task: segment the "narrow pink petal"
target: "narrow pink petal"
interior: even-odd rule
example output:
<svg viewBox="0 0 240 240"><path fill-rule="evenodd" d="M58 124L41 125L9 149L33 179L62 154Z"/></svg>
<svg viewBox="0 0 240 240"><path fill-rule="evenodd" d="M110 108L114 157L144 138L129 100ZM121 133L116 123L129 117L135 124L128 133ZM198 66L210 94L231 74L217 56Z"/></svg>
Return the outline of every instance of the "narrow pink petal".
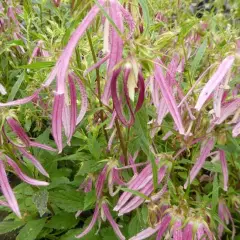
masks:
<svg viewBox="0 0 240 240"><path fill-rule="evenodd" d="M183 235L185 240L192 240L193 238L193 227L192 223L188 223L184 229L183 231Z"/></svg>
<svg viewBox="0 0 240 240"><path fill-rule="evenodd" d="M146 176L152 172L151 166L148 164L141 172L137 177L133 177L135 178L129 182L131 183L127 187L133 190L137 190L135 189L139 186ZM117 204L114 209L114 211L117 211L124 206L125 203L131 198L132 194L128 192L124 192L120 197Z"/></svg>
<svg viewBox="0 0 240 240"><path fill-rule="evenodd" d="M133 125L134 123L135 118L134 115L131 105L130 100L128 93L127 84L128 77L130 73L130 71L128 68L124 73L124 89L126 100L130 114L130 118L128 121L123 114L121 101L120 100L118 96L117 89L117 81L118 77L120 74L121 69L117 69L119 70L114 71L112 76L111 83L111 91L113 102L114 108L116 111L117 115L119 119L124 125L129 127Z"/></svg>
<svg viewBox="0 0 240 240"><path fill-rule="evenodd" d="M140 110L143 104L145 96L145 85L144 78L141 71L139 71L138 78L138 84L139 92L138 101L136 105L135 111L134 111L135 113Z"/></svg>
<svg viewBox="0 0 240 240"><path fill-rule="evenodd" d="M158 82L163 96L165 100L168 107L169 111L171 114L178 129L180 134L184 134L184 129L179 111L178 112L177 104L172 93L172 91L169 86L164 77L160 66L157 64L155 64L155 78Z"/></svg>
<svg viewBox="0 0 240 240"><path fill-rule="evenodd" d="M157 111L157 124L160 125L161 125L163 120L169 111L168 112L168 107L164 99L165 98L161 98L159 102L158 108Z"/></svg>
<svg viewBox="0 0 240 240"><path fill-rule="evenodd" d="M69 106L65 101L62 114L62 122L65 134L65 135L68 139L70 135L70 108Z"/></svg>
<svg viewBox="0 0 240 240"><path fill-rule="evenodd" d="M98 68L109 59L110 55L109 54L105 54L107 55L105 56L96 63L86 70L84 72L83 77L85 77L89 72L93 71L93 70Z"/></svg>
<svg viewBox="0 0 240 240"><path fill-rule="evenodd" d="M120 4L119 3L119 7L123 16L123 17L127 23L129 27L130 32L129 33L129 37L127 38L131 38L134 32L135 27L136 25L132 16L129 11L128 11Z"/></svg>
<svg viewBox="0 0 240 240"><path fill-rule="evenodd" d="M110 96L111 91L112 73L115 66L119 63L122 58L123 46L123 41L114 28L111 28L110 39L111 45L109 61L107 73L107 80L102 98L102 100L103 104L108 105L108 103ZM119 7L119 3L116 1L111 1L110 3L109 14L112 19L120 31L123 32L123 22L122 15L121 11Z"/></svg>
<svg viewBox="0 0 240 240"><path fill-rule="evenodd" d="M146 239L153 235L154 234L158 231L161 224L162 223L158 224L157 224L155 228L152 228L150 227L137 234L137 235L129 239L130 240L141 240Z"/></svg>
<svg viewBox="0 0 240 240"><path fill-rule="evenodd" d="M109 124L105 129L108 130L113 128L117 114L115 110L114 110L112 114L111 120Z"/></svg>
<svg viewBox="0 0 240 240"><path fill-rule="evenodd" d="M69 39L68 43L60 57L57 64L56 63L58 69L56 75L57 73L57 92L60 94L65 92L65 79L70 60L74 50L77 45L80 38L82 37L86 30L93 21L99 11L98 5L94 5L71 36L70 41ZM99 4L103 5L105 1L101 0L98 0Z"/></svg>
<svg viewBox="0 0 240 240"><path fill-rule="evenodd" d="M20 99L12 101L5 103L0 103L0 107L6 107L13 106L22 105L32 101L35 97L36 98L41 90L42 89L39 89L37 90L30 96Z"/></svg>
<svg viewBox="0 0 240 240"><path fill-rule="evenodd" d="M205 235L204 228L203 224L201 224L198 226L197 233L197 239L200 240L206 240L205 236L204 238Z"/></svg>
<svg viewBox="0 0 240 240"><path fill-rule="evenodd" d="M227 118L235 113L235 111L237 111L240 106L240 98L238 98L233 101L229 103L228 103L222 107L221 111L221 115L219 119L216 122L217 126L218 125L225 121Z"/></svg>
<svg viewBox="0 0 240 240"><path fill-rule="evenodd" d="M21 218L21 215L17 201L9 183L8 180L4 165L3 161L1 159L0 161L0 182L1 190L9 205L9 206L18 217Z"/></svg>
<svg viewBox="0 0 240 240"><path fill-rule="evenodd" d="M161 240L163 236L163 235L167 229L171 220L171 216L168 215L163 218L160 226L159 229L156 239L157 240Z"/></svg>
<svg viewBox="0 0 240 240"><path fill-rule="evenodd" d="M217 118L219 118L221 115L221 105L224 92L224 89L220 86L222 85L218 86L215 92L214 93L214 98L213 102L214 108L214 112Z"/></svg>
<svg viewBox="0 0 240 240"><path fill-rule="evenodd" d="M99 175L96 183L96 194L98 200L101 197L104 185L105 179L106 181L107 173L108 165L105 165L105 166Z"/></svg>
<svg viewBox="0 0 240 240"><path fill-rule="evenodd" d="M186 182L184 185L185 190L186 189L189 183L190 185L192 182L195 178L198 173L201 169L203 165L204 164L206 159L210 153L214 146L214 139L212 138L210 138L202 147L200 154L200 155L196 161L193 167L190 172L190 177Z"/></svg>
<svg viewBox="0 0 240 240"><path fill-rule="evenodd" d="M184 237L182 230L182 225L181 221L177 221L174 223L173 230L173 240L181 240L185 239L185 235Z"/></svg>
<svg viewBox="0 0 240 240"><path fill-rule="evenodd" d="M219 150L219 155L221 164L222 170L224 181L224 191L227 191L228 189L228 171L226 158L224 150Z"/></svg>
<svg viewBox="0 0 240 240"><path fill-rule="evenodd" d="M129 159L129 161L130 165L134 166L132 167L134 174L135 175L139 174L138 173L136 165L135 167L134 164L134 160L132 156L130 154Z"/></svg>
<svg viewBox="0 0 240 240"><path fill-rule="evenodd" d="M29 64L33 61L33 57L34 59L38 54L40 50L40 48L43 42L41 40L39 41L38 42L33 50L31 57L29 59L28 64Z"/></svg>
<svg viewBox="0 0 240 240"><path fill-rule="evenodd" d="M204 87L200 94L197 102L195 108L199 111L202 107L205 102L216 88L223 80L225 76L232 66L234 62L235 58L234 56L229 56L225 58L219 66L217 70L210 79Z"/></svg>
<svg viewBox="0 0 240 240"><path fill-rule="evenodd" d="M2 206L9 207L9 204L7 202L0 200L0 205Z"/></svg>
<svg viewBox="0 0 240 240"><path fill-rule="evenodd" d="M59 153L61 153L63 148L62 141L62 115L64 103L64 94L59 94L55 93L53 106L52 119L52 134L56 144L58 148Z"/></svg>
<svg viewBox="0 0 240 240"><path fill-rule="evenodd" d="M30 144L30 140L28 136L25 132L23 128L21 127L20 123L15 120L15 119L11 117L7 117L6 119L8 124L12 130L20 139L26 146L29 146Z"/></svg>
<svg viewBox="0 0 240 240"><path fill-rule="evenodd" d="M106 203L103 203L102 206L104 213L106 217L110 223L113 228L114 231L119 238L119 239L124 240L125 240L125 238L121 232L118 225L113 218Z"/></svg>
<svg viewBox="0 0 240 240"><path fill-rule="evenodd" d="M114 129L109 139L108 143L107 150L110 151L112 146L113 141L116 134L116 129Z"/></svg>
<svg viewBox="0 0 240 240"><path fill-rule="evenodd" d="M46 171L38 160L32 155L23 148L18 148L18 149L23 155L25 157L30 160L33 164L39 171L39 172L43 174L44 176L49 177L48 173Z"/></svg>
<svg viewBox="0 0 240 240"><path fill-rule="evenodd" d="M124 206L119 210L119 215L122 215L127 213L135 209L143 203L146 200L138 196L135 196ZM140 192L147 196L149 196L152 192L154 188L153 186L153 182L151 181L152 182L148 182ZM163 167L159 169L158 174L158 184L160 184L166 173L166 168L164 165Z"/></svg>
<svg viewBox="0 0 240 240"><path fill-rule="evenodd" d="M88 104L87 94L84 86L82 82L77 76L77 75L72 73L71 75L76 81L79 86L80 91L81 95L81 107L79 115L78 115L76 124L79 124L82 120L85 115L87 110Z"/></svg>
<svg viewBox="0 0 240 240"><path fill-rule="evenodd" d="M233 137L237 137L240 133L240 120L234 127L232 131L232 133Z"/></svg>
<svg viewBox="0 0 240 240"><path fill-rule="evenodd" d="M10 165L21 180L31 185L40 186L46 186L50 184L48 182L36 180L31 178L24 174L17 164L10 158L6 156L7 161L9 165Z"/></svg>
<svg viewBox="0 0 240 240"><path fill-rule="evenodd" d="M86 229L80 234L75 237L77 238L81 238L90 232L94 226L94 225L96 222L98 217L99 211L99 207L97 204L94 211L93 217L90 223Z"/></svg>
<svg viewBox="0 0 240 240"><path fill-rule="evenodd" d="M73 80L71 75L69 75L68 81L69 79L70 96L71 103L70 110L70 130L68 139L68 143L70 146L70 142L75 130L77 121L77 99L76 88Z"/></svg>
<svg viewBox="0 0 240 240"><path fill-rule="evenodd" d="M39 143L35 141L30 141L30 145L31 147L35 147L43 149L49 151L56 152L56 149L53 148L47 145Z"/></svg>

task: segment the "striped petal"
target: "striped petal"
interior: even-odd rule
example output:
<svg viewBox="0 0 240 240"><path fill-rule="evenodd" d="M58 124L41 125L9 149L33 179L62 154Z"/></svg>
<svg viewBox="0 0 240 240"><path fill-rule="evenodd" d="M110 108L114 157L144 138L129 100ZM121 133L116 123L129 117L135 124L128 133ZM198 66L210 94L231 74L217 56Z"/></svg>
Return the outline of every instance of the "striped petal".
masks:
<svg viewBox="0 0 240 240"><path fill-rule="evenodd" d="M7 175L6 173L4 164L2 160L0 160L0 182L1 190L9 205L9 206L18 217L21 218L21 215L17 201L14 194L8 181Z"/></svg>
<svg viewBox="0 0 240 240"><path fill-rule="evenodd" d="M49 177L48 173L46 171L38 160L32 155L23 148L18 148L18 149L23 155L25 157L30 160L35 167L39 170L39 172L43 174L44 176Z"/></svg>
<svg viewBox="0 0 240 240"><path fill-rule="evenodd" d="M221 164L223 176L224 182L224 191L227 191L228 189L228 171L226 158L224 150L219 150L219 156Z"/></svg>
<svg viewBox="0 0 240 240"><path fill-rule="evenodd" d="M200 155L196 161L193 167L190 172L190 174L189 181L188 179L184 185L185 190L188 186L188 184L191 184L194 179L201 169L203 165L204 164L206 159L210 153L214 146L214 140L213 138L209 138L202 147L200 154Z"/></svg>
<svg viewBox="0 0 240 240"><path fill-rule="evenodd" d="M50 184L44 181L41 181L33 179L24 174L17 164L10 158L7 156L6 155L7 162L13 169L19 178L23 181L31 185L40 186L46 186Z"/></svg>
<svg viewBox="0 0 240 240"><path fill-rule="evenodd" d="M64 104L64 94L59 94L55 93L53 106L52 121L52 134L56 144L58 148L59 153L61 153L63 148L62 141L62 116Z"/></svg>
<svg viewBox="0 0 240 240"><path fill-rule="evenodd" d="M210 79L204 87L200 94L197 102L195 108L199 111L202 107L203 105L210 96L211 94L216 88L223 80L225 76L232 66L234 62L235 59L234 56L229 56L225 58L219 66L217 70Z"/></svg>
<svg viewBox="0 0 240 240"><path fill-rule="evenodd" d="M110 223L114 231L119 238L119 239L124 240L125 240L125 238L121 232L118 225L113 218L111 214L107 204L105 203L103 203L102 206L104 213L107 219Z"/></svg>
<svg viewBox="0 0 240 240"><path fill-rule="evenodd" d="M181 117L177 107L177 104L174 98L172 91L169 86L165 79L160 66L156 63L155 66L155 78L158 82L163 96L165 100L170 113L172 113L171 114L178 129L180 134L184 134L185 131L183 126Z"/></svg>

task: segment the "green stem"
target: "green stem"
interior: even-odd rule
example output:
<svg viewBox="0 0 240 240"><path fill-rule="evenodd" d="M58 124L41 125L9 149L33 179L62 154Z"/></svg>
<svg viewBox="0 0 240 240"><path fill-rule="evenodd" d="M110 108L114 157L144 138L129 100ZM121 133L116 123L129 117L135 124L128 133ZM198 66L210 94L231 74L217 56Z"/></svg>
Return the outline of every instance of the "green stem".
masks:
<svg viewBox="0 0 240 240"><path fill-rule="evenodd" d="M96 78L97 86L97 90L100 107L102 108L103 106L101 99L101 88L100 79L99 68L96 68ZM96 64L97 62L97 60L95 52L92 41L91 36L88 30L87 31L87 36L91 51L94 63ZM109 138L108 137L107 131L106 131L105 127L103 127L103 131L105 136L106 141L108 142ZM100 117L103 124L104 121L104 113L102 109L100 112Z"/></svg>
<svg viewBox="0 0 240 240"><path fill-rule="evenodd" d="M124 143L124 139L122 134L118 120L116 118L115 122L117 131L118 137L120 141L120 145L124 156L124 162L126 166L128 164L127 159L127 149Z"/></svg>

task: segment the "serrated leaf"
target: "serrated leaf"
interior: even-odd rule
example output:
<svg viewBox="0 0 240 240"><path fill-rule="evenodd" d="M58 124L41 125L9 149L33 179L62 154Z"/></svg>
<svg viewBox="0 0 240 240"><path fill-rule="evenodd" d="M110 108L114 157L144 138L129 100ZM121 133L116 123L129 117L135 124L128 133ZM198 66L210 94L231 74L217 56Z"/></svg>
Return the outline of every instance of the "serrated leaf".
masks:
<svg viewBox="0 0 240 240"><path fill-rule="evenodd" d="M86 210L91 209L94 205L96 201L96 195L95 191L90 191L92 192L85 193L84 202L84 210Z"/></svg>
<svg viewBox="0 0 240 240"><path fill-rule="evenodd" d="M137 215L133 216L135 217L132 217L129 223L128 228L128 233L130 237L134 236L135 235L139 232L141 231L141 225L140 223Z"/></svg>
<svg viewBox="0 0 240 240"><path fill-rule="evenodd" d="M203 168L209 171L214 172L220 173L222 172L221 167L221 165L219 163L205 162L203 166Z"/></svg>
<svg viewBox="0 0 240 240"><path fill-rule="evenodd" d="M96 162L96 160L89 160L91 161L87 161L83 162L78 172L77 171L77 175L84 175L86 174L95 172L101 169L102 169L105 164L106 163L100 162Z"/></svg>
<svg viewBox="0 0 240 240"><path fill-rule="evenodd" d="M60 191L56 191L50 192L49 197L50 201L57 206L67 212L75 212L79 210L79 209L83 209L84 205L84 195L81 193L75 190L66 190L68 191L58 190Z"/></svg>
<svg viewBox="0 0 240 240"><path fill-rule="evenodd" d="M39 192L34 193L33 197L33 201L41 217L46 213L47 209L48 195L49 195L47 190L43 189L45 190L37 191Z"/></svg>
<svg viewBox="0 0 240 240"><path fill-rule="evenodd" d="M33 220L29 221L20 231L16 239L17 240L35 240L36 238L43 228L45 224L46 218L42 218L44 219Z"/></svg>
<svg viewBox="0 0 240 240"><path fill-rule="evenodd" d="M46 223L46 227L49 228L57 229L62 230L70 229L74 227L75 227L78 222L78 220L76 219L74 214L70 213L62 213L54 216Z"/></svg>
<svg viewBox="0 0 240 240"><path fill-rule="evenodd" d="M21 221L3 221L1 222L0 223L0 234L4 234L10 232L19 228L25 224L25 222Z"/></svg>

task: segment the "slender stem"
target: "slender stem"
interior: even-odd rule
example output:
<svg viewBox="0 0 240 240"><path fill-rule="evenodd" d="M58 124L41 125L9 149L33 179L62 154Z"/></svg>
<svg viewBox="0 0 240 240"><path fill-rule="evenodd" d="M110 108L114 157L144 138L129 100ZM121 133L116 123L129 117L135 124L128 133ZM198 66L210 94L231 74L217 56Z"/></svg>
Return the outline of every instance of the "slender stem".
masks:
<svg viewBox="0 0 240 240"><path fill-rule="evenodd" d="M120 146L121 146L124 157L124 162L127 167L128 162L127 161L127 149L124 143L123 135L122 134L118 120L116 118L115 122L117 131L118 137L120 141Z"/></svg>
<svg viewBox="0 0 240 240"><path fill-rule="evenodd" d="M100 79L99 68L96 68L96 74L97 90L100 107L104 107L103 106L101 99L101 88ZM87 31L87 36L89 43L93 59L93 60L96 65L97 61L97 60L94 48L92 42L91 36L88 30ZM108 142L109 139L108 136L106 129L103 126L103 130L105 137L106 141ZM104 121L104 114L103 110L100 110L100 117L103 124Z"/></svg>

